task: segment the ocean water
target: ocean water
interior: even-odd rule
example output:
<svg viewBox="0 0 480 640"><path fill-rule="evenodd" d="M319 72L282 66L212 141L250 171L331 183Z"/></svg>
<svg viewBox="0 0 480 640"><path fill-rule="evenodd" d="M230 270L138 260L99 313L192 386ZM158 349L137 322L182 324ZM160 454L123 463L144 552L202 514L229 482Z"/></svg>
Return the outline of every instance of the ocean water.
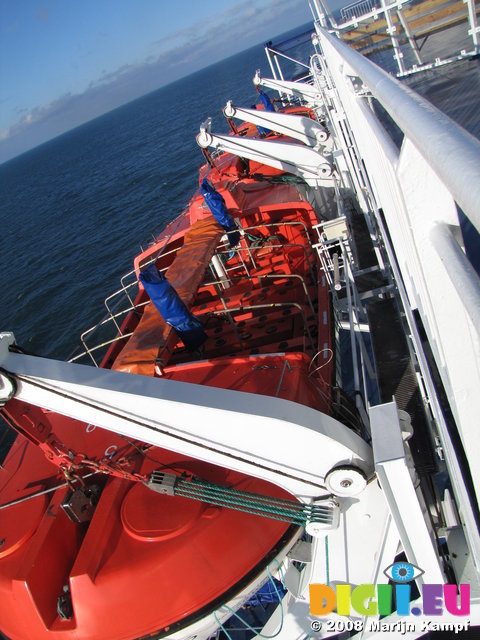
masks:
<svg viewBox="0 0 480 640"><path fill-rule="evenodd" d="M69 357L79 343L79 333L98 322L105 315L104 298L119 287L119 278L131 268L141 243L151 231L177 216L197 187L197 169L204 159L194 139L201 121L213 115L213 131L226 132L228 127L221 111L228 98L243 106L249 106L257 100L252 78L258 67L264 76L271 76L262 45L258 45L113 111L0 166L0 220L2 241L0 331L14 331L17 343L29 352L62 359ZM310 47L300 45L289 54L307 61ZM298 66L289 71L301 74L302 68ZM392 54L383 60L387 67Z"/></svg>
<svg viewBox="0 0 480 640"><path fill-rule="evenodd" d="M252 78L258 67L266 77L268 68L262 44L163 88L92 121L0 166L0 216L2 244L0 331L14 331L17 343L29 352L64 359L72 353L81 331L97 323L105 313L104 298L119 287L119 278L131 268L141 243L151 232L180 213L198 185L198 168L204 159L194 139L202 121L212 115L214 131L226 132L229 128L221 111L229 98L236 104L249 106L257 100Z"/></svg>

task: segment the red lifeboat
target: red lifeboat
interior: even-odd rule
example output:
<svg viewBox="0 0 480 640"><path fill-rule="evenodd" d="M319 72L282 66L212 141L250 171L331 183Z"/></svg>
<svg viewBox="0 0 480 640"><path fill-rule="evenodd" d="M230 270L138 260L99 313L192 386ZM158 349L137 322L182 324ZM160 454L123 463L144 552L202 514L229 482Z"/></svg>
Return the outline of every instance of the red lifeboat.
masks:
<svg viewBox="0 0 480 640"><path fill-rule="evenodd" d="M66 486L0 511L0 526L3 542L0 552L0 629L11 640L71 638L77 640L131 640L152 635L169 636L207 616L255 582L269 561L293 542L298 528L287 523L175 496L160 495L141 483L115 477L104 478L92 475L87 482L101 486L100 496L90 522L72 522L62 505L70 489ZM146 475L159 468L173 470L177 475L192 476L227 487L282 498L292 498L284 491L263 481L152 447L137 464L139 474ZM3 503L38 491L51 483L56 471L39 450L19 436L4 463ZM48 416L56 422L54 431L85 432L85 426L60 416ZM112 434L97 428L94 432L96 448L119 445L122 439L112 445ZM11 401L8 412L20 414L25 409L20 402Z"/></svg>

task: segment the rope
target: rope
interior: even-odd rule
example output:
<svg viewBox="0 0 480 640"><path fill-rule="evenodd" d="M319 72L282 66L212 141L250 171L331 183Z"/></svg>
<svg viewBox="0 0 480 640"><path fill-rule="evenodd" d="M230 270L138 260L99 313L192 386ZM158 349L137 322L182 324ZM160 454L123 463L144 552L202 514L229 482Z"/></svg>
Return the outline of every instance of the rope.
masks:
<svg viewBox="0 0 480 640"><path fill-rule="evenodd" d="M333 357L333 350L327 347L317 352L312 358L310 362L308 370L309 370L308 376L311 376L324 367L330 363ZM311 368L315 359L323 353L329 354L328 360L322 364L318 366L311 372Z"/></svg>
<svg viewBox="0 0 480 640"><path fill-rule="evenodd" d="M163 490L170 494L204 502L214 505L285 522L304 527L310 522L330 524L332 516L332 509L330 505L324 504L304 504L292 499L272 497L222 486L211 483L194 478L188 479L170 474L157 471L150 476L149 484L152 489Z"/></svg>
<svg viewBox="0 0 480 640"><path fill-rule="evenodd" d="M305 180L299 176L291 174L271 175L267 175L256 173L250 176L250 177L256 181L264 181L272 183L297 184L306 184Z"/></svg>
<svg viewBox="0 0 480 640"><path fill-rule="evenodd" d="M214 612L214 618L219 627L227 637L228 640L232 640L232 638L220 620L218 619L217 614L218 613Z"/></svg>
<svg viewBox="0 0 480 640"><path fill-rule="evenodd" d="M223 494L230 498L232 496L250 499L255 498L262 502L271 503L301 510L305 507L310 507L310 505L304 505L294 500L274 497L262 495L231 488L218 485L197 479L188 480L180 479L177 484L182 487L197 487L201 490L207 492L212 491L217 494Z"/></svg>
<svg viewBox="0 0 480 640"><path fill-rule="evenodd" d="M248 507L255 511L264 511L268 513L286 516L291 516L294 518L301 517L303 513L303 508L297 509L293 507L290 509L274 503L272 504L263 503L262 501L256 502L254 498L251 500L244 500L243 498L233 495L226 497L219 495L214 491L204 491L198 492L194 490L190 491L184 488L181 488L176 491L177 496L181 494L202 500L236 505L240 507Z"/></svg>
<svg viewBox="0 0 480 640"><path fill-rule="evenodd" d="M298 502L258 495L221 487L207 483L191 481L190 482L179 479L175 488L175 494L207 502L219 506L223 506L256 515L260 515L304 526L306 522L317 515L314 508L310 505L304 505Z"/></svg>

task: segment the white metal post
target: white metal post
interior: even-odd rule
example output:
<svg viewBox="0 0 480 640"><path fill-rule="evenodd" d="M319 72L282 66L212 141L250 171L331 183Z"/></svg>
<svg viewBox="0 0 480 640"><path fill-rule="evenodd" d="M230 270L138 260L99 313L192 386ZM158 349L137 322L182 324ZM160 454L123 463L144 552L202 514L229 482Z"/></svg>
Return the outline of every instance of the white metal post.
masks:
<svg viewBox="0 0 480 640"><path fill-rule="evenodd" d="M386 5L386 1L382 0L382 5L384 10L387 23L388 26L387 31L389 33L394 51L394 58L396 59L397 63L400 73L402 73L406 70L403 61L403 54L400 48L399 42L396 36L396 27L393 22L390 12Z"/></svg>
<svg viewBox="0 0 480 640"><path fill-rule="evenodd" d="M265 46L265 51L267 58L272 74L275 79L277 79L277 77L275 69L273 63L272 64L271 54L270 50L268 46Z"/></svg>
<svg viewBox="0 0 480 640"><path fill-rule="evenodd" d="M400 8L396 10L400 22L404 30L407 37L409 43L413 51L418 64L421 65L422 61L418 47L415 39L412 34L406 18L403 13L403 12Z"/></svg>
<svg viewBox="0 0 480 640"><path fill-rule="evenodd" d="M468 17L470 28L468 32L471 36L474 44L475 53L478 54L479 50L479 39L480 27L478 26L476 12L475 0L463 0L467 4L468 12Z"/></svg>
<svg viewBox="0 0 480 640"><path fill-rule="evenodd" d="M444 577L439 562L435 544L424 513L424 505L420 504L410 473L396 403L392 402L371 407L369 411L376 472L386 497L404 549L409 561L418 566L425 572L420 581L430 583L444 583Z"/></svg>

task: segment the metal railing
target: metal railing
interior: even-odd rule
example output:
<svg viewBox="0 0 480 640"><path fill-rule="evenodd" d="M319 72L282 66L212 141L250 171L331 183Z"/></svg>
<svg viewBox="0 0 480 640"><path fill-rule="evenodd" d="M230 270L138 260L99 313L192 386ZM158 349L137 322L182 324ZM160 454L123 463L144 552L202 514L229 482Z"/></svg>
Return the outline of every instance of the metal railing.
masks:
<svg viewBox="0 0 480 640"><path fill-rule="evenodd" d="M327 281L333 302L333 318L337 332L341 330L347 330L350 337L350 353L352 360L353 384L355 392L355 403L367 433L369 430L367 413L370 395L376 397L378 393L378 386L374 364L366 347L362 331L367 328L367 316L356 287L354 273L355 267L349 241L349 234L343 217L325 223L321 223L315 226L319 237L319 243L315 244L323 272ZM324 231L329 227L337 230L328 234ZM338 353L342 350L337 348Z"/></svg>
<svg viewBox="0 0 480 640"><path fill-rule="evenodd" d="M341 9L341 17L343 22L351 20L357 19L377 9L376 2L373 0L360 0L360 1L352 3L346 6Z"/></svg>
<svg viewBox="0 0 480 640"><path fill-rule="evenodd" d="M341 22L337 23L333 15L327 13L329 21L336 33L350 32L359 28L359 24L367 24L374 20L384 18L387 24L385 39L389 39L394 51L394 57L398 70L397 77L402 77L431 69L435 69L454 62L475 56L479 53L480 41L480 27L478 26L477 11L475 0L463 0L467 7L466 15L463 14L467 29L466 37L472 40L473 48L468 51L462 47L456 54L446 57L438 57L429 61L424 61L421 57L415 34L410 27L406 16L403 11L406 6L411 3L411 0L397 0L393 2L386 0L360 0L345 7L341 10ZM403 43L408 43L416 62L410 68L405 67ZM431 22L435 22L435 13L427 1L425 9L429 14ZM321 13L318 19L318 27L326 27L325 15ZM446 28L440 14L437 26ZM369 53L374 51L374 45L369 46L365 45Z"/></svg>
<svg viewBox="0 0 480 640"><path fill-rule="evenodd" d="M94 355L115 343L130 338L133 332L123 333L121 327L128 314L143 308L149 301L135 304L130 293L132 289L138 290L138 283L135 268L122 276L121 281L121 288L108 296L104 302L108 315L98 323L86 329L80 336L83 350L69 359L70 362L76 362L87 356L97 368L100 364ZM252 226L242 229L243 235L241 241L246 246L239 246L234 249L240 263L236 266L225 269L228 280L232 282L238 279L229 275L237 269L242 269L246 275L242 278L251 280L252 276L243 256L250 259L255 269L255 260L254 256L256 247L252 247L247 243L248 234L264 229L274 232L282 227L295 226L300 227L309 247L312 248L306 225L301 221L283 221L279 222ZM146 266L157 261L159 257L165 257L175 254L182 246L165 252L166 246L178 227L176 224L159 249L141 266ZM215 255L228 255L233 250L229 248L228 233L225 238L219 243ZM312 279L316 276L305 246L297 244L303 248ZM314 311L312 301L302 277L301 279L309 308ZM213 284L221 286L223 282L214 280L202 283L198 289ZM101 336L93 346L88 346L96 334ZM114 307L119 307L122 303L126 303L126 307L115 311ZM288 243L284 245L276 245L272 248L281 248L292 245ZM165 273L169 267L163 267L159 272ZM127 278L134 278L133 282L126 283ZM178 218L173 222L178 222Z"/></svg>
<svg viewBox="0 0 480 640"><path fill-rule="evenodd" d="M480 280L465 253L458 214L459 207L473 226L480 231L480 142L427 102L335 37L317 26L317 32L323 56L321 65L315 65L317 86L334 87L329 93L332 119L334 113L345 114L348 125L348 143L353 151L348 162L358 165L355 170L363 184L354 185L367 218L373 219L379 230L408 323L414 348L425 384L446 460L469 532L476 531L474 509L434 384L417 325L416 314L420 317L469 463L474 484L479 498L480 460L470 453L476 450L478 416L480 412L480 369ZM377 100L405 135L400 152L380 123L371 107L371 100ZM480 567L480 548L477 538L470 535L470 549Z"/></svg>

